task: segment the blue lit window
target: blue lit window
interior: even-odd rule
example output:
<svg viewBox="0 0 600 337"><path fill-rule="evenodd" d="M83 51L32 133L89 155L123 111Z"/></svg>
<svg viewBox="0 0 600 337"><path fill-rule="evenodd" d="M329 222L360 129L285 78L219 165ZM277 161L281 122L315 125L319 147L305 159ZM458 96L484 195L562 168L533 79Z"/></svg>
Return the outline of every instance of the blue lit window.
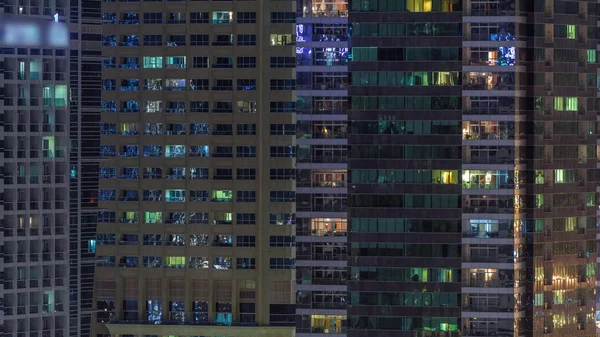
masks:
<svg viewBox="0 0 600 337"><path fill-rule="evenodd" d="M201 179L203 180L208 179L209 175L209 169L207 168L190 168L190 179Z"/></svg>
<svg viewBox="0 0 600 337"><path fill-rule="evenodd" d="M104 179L110 179L115 178L116 174L116 168L100 168L99 173L99 178Z"/></svg>
<svg viewBox="0 0 600 337"><path fill-rule="evenodd" d="M128 46L130 47L139 46L139 36L137 35L123 35L121 38L121 43L120 41L119 46Z"/></svg>
<svg viewBox="0 0 600 337"><path fill-rule="evenodd" d="M138 267L139 263L139 257L137 256L123 256L121 259L120 266L123 267Z"/></svg>
<svg viewBox="0 0 600 337"><path fill-rule="evenodd" d="M122 101L121 107L119 110L119 112L126 113L135 113L139 112L139 102L137 101L124 101L123 103Z"/></svg>
<svg viewBox="0 0 600 337"><path fill-rule="evenodd" d="M123 63L118 67L125 69L135 69L139 68L139 58L137 57L126 57L124 58L123 59Z"/></svg>
<svg viewBox="0 0 600 337"><path fill-rule="evenodd" d="M162 190L143 190L143 201L161 201L162 199Z"/></svg>
<svg viewBox="0 0 600 337"><path fill-rule="evenodd" d="M144 174L143 178L146 179L158 179L162 178L162 168L157 168L147 167L145 168L144 169ZM146 147L143 148L146 149ZM143 151L146 152L146 150Z"/></svg>
<svg viewBox="0 0 600 337"><path fill-rule="evenodd" d="M185 308L184 301L170 301L169 305L170 317L171 315L170 320L173 321L177 321L184 322L185 320Z"/></svg>
<svg viewBox="0 0 600 337"><path fill-rule="evenodd" d="M122 190L121 193L120 201L139 201L139 191L137 190Z"/></svg>
<svg viewBox="0 0 600 337"><path fill-rule="evenodd" d="M123 145L122 151L119 155L122 157L139 157L139 146L135 145L125 145L124 147Z"/></svg>
<svg viewBox="0 0 600 337"><path fill-rule="evenodd" d="M101 123L100 127L100 131L101 135L112 135L116 134L116 124L112 123Z"/></svg>
<svg viewBox="0 0 600 337"><path fill-rule="evenodd" d="M229 257L216 257L215 260L215 262L213 266L214 269L225 270L231 269L231 258Z"/></svg>
<svg viewBox="0 0 600 337"><path fill-rule="evenodd" d="M105 189L101 189L99 190L98 191L98 199L101 201L113 201L115 200L116 192L115 190Z"/></svg>
<svg viewBox="0 0 600 337"><path fill-rule="evenodd" d="M161 322L163 314L162 309L162 301L158 300L148 300L147 303L147 320L151 322L153 322L157 324Z"/></svg>
<svg viewBox="0 0 600 337"><path fill-rule="evenodd" d="M173 213L169 213L168 217L165 221L165 224L185 224L186 216L184 212L171 212ZM194 214L198 214L198 213L191 213ZM199 214L203 214L204 213L200 213Z"/></svg>
<svg viewBox="0 0 600 337"><path fill-rule="evenodd" d="M162 235L160 234L144 234L143 237L143 245L158 246L162 245ZM146 221L145 223L160 223L160 221L156 222L150 222Z"/></svg>
<svg viewBox="0 0 600 337"><path fill-rule="evenodd" d="M190 214L190 224L208 224L209 222L209 214L206 212L195 212Z"/></svg>
<svg viewBox="0 0 600 337"><path fill-rule="evenodd" d="M116 46L117 44L117 39L116 35L105 35L103 36L102 45L105 46Z"/></svg>
<svg viewBox="0 0 600 337"><path fill-rule="evenodd" d="M112 223L116 222L116 214L115 212L99 211L97 217L97 222L100 223Z"/></svg>
<svg viewBox="0 0 600 337"><path fill-rule="evenodd" d="M195 123L190 125L190 134L193 135L207 135L209 134L209 130L210 128L208 123Z"/></svg>
<svg viewBox="0 0 600 337"><path fill-rule="evenodd" d="M102 89L106 91L114 91L116 88L116 81L113 79L106 79L104 80L103 81L103 85Z"/></svg>
<svg viewBox="0 0 600 337"><path fill-rule="evenodd" d="M139 89L139 79L124 79L121 84L120 91L138 91Z"/></svg>
<svg viewBox="0 0 600 337"><path fill-rule="evenodd" d="M143 266L146 268L161 268L162 266L162 257L158 256L144 256L143 259Z"/></svg>
<svg viewBox="0 0 600 337"><path fill-rule="evenodd" d="M169 174L165 175L165 179L180 180L186 179L185 178L185 173L186 169L184 168L170 168L168 169L168 173Z"/></svg>
<svg viewBox="0 0 600 337"><path fill-rule="evenodd" d="M100 156L103 157L112 157L116 156L116 146L112 145L102 145L100 148Z"/></svg>
<svg viewBox="0 0 600 337"><path fill-rule="evenodd" d="M105 24L116 24L116 13L102 13L102 23Z"/></svg>
<svg viewBox="0 0 600 337"><path fill-rule="evenodd" d="M96 240L92 240L94 239L88 241L88 253L95 253L96 251Z"/></svg>
<svg viewBox="0 0 600 337"><path fill-rule="evenodd" d="M208 320L208 302L197 301L193 301L195 302L192 302L192 306L193 318L194 322L207 322Z"/></svg>
<svg viewBox="0 0 600 337"><path fill-rule="evenodd" d="M103 68L116 68L116 57L108 57L103 59L102 64Z"/></svg>
<svg viewBox="0 0 600 337"><path fill-rule="evenodd" d="M185 113L185 102L181 101L168 101L168 106L166 110L167 113Z"/></svg>
<svg viewBox="0 0 600 337"><path fill-rule="evenodd" d="M117 235L113 234L99 233L101 234L97 234L96 238L98 246L99 245L114 245L116 242L116 236Z"/></svg>
<svg viewBox="0 0 600 337"><path fill-rule="evenodd" d="M116 112L116 102L114 101L104 101L104 99L101 103L103 113L104 112Z"/></svg>
<svg viewBox="0 0 600 337"><path fill-rule="evenodd" d="M162 146L156 145L144 145L143 149L144 157L161 157L162 155Z"/></svg>
<svg viewBox="0 0 600 337"><path fill-rule="evenodd" d="M205 190L193 190L191 191L190 192L190 201L208 202L209 200L209 191Z"/></svg>
<svg viewBox="0 0 600 337"><path fill-rule="evenodd" d="M137 13L123 13L122 16L122 20L119 21L119 24L139 24L139 14Z"/></svg>
<svg viewBox="0 0 600 337"><path fill-rule="evenodd" d="M237 90L246 91L252 91L256 90L256 80L254 79L238 79L237 82Z"/></svg>
<svg viewBox="0 0 600 337"><path fill-rule="evenodd" d="M193 157L208 157L209 155L209 146L207 145L199 145L197 146L191 146L190 149L190 156Z"/></svg>
<svg viewBox="0 0 600 337"><path fill-rule="evenodd" d="M122 179L139 179L139 169L137 168L122 168L121 174L120 174L119 178Z"/></svg>

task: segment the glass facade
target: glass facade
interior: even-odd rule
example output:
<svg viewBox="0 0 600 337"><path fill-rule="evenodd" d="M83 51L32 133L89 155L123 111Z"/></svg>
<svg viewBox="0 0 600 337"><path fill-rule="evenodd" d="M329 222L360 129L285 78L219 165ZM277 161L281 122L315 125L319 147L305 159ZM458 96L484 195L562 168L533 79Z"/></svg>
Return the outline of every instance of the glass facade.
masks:
<svg viewBox="0 0 600 337"><path fill-rule="evenodd" d="M348 168L352 186L348 194L349 301L348 324L350 336L392 335L397 336L543 336L554 334L584 336L595 335L596 224L597 148L595 75L597 68L596 50L597 36L598 5L593 1L441 0L353 1L348 7L351 50L349 100Z"/></svg>

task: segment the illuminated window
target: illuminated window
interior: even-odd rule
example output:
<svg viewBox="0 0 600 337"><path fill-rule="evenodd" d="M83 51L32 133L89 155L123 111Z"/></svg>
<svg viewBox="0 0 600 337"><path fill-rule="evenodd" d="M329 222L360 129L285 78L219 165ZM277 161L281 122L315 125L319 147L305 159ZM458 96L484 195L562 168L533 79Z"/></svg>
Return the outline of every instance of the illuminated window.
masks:
<svg viewBox="0 0 600 337"><path fill-rule="evenodd" d="M163 57L159 56L155 57L143 57L143 68L163 68Z"/></svg>
<svg viewBox="0 0 600 337"><path fill-rule="evenodd" d="M595 50L587 50L587 62L590 63L596 63L597 61L597 51Z"/></svg>
<svg viewBox="0 0 600 337"><path fill-rule="evenodd" d="M535 184L544 184L544 174L543 170L536 170L535 173Z"/></svg>
<svg viewBox="0 0 600 337"><path fill-rule="evenodd" d="M575 217L569 217L565 219L565 231L574 231L577 227L577 218Z"/></svg>
<svg viewBox="0 0 600 337"><path fill-rule="evenodd" d="M554 97L554 109L558 111L577 111L578 109L578 98L576 97Z"/></svg>
<svg viewBox="0 0 600 337"><path fill-rule="evenodd" d="M148 224L152 224L161 223L162 219L162 212L145 212L144 217L144 223Z"/></svg>
<svg viewBox="0 0 600 337"><path fill-rule="evenodd" d="M233 195L231 190L216 190L212 191L212 201L215 202L232 202L233 200Z"/></svg>
<svg viewBox="0 0 600 337"><path fill-rule="evenodd" d="M166 266L172 268L184 268L186 263L186 258L183 256L167 256L165 260L166 260Z"/></svg>
<svg viewBox="0 0 600 337"><path fill-rule="evenodd" d="M535 206L536 208L540 208L544 206L544 195L538 194L536 194L535 197Z"/></svg>
<svg viewBox="0 0 600 337"><path fill-rule="evenodd" d="M567 38L570 39L576 39L576 32L577 30L575 25L567 25Z"/></svg>

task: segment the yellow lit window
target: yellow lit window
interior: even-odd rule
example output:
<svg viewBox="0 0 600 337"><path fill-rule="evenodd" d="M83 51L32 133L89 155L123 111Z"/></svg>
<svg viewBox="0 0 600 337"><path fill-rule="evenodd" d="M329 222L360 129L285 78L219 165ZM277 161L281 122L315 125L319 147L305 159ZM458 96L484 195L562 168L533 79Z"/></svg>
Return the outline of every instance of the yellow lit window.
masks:
<svg viewBox="0 0 600 337"><path fill-rule="evenodd" d="M176 266L180 266L185 265L185 257L183 256L167 256L166 259L166 265L171 267Z"/></svg>

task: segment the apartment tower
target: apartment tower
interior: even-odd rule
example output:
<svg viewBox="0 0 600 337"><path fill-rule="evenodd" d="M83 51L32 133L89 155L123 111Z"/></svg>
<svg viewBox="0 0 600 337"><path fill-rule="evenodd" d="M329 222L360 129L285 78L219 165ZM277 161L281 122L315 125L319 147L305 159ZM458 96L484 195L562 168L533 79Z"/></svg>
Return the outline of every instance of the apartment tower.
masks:
<svg viewBox="0 0 600 337"><path fill-rule="evenodd" d="M297 289L297 322L296 331L299 336L318 336L324 334L342 336L346 334L347 280L347 158L347 96L349 51L348 46L348 4L346 0L299 0L296 35L297 79L298 159L297 168Z"/></svg>
<svg viewBox="0 0 600 337"><path fill-rule="evenodd" d="M93 59L94 48L99 52L99 34L97 47L93 45L94 35L81 33L94 24L94 1L68 3L64 1L5 0L1 2L0 25L4 33L0 40L0 112L1 164L0 199L2 203L0 245L3 251L2 280L4 285L0 293L3 314L0 318L2 336L27 336L38 337L89 336L89 320L91 305L92 270L82 268L85 258L93 255L95 228L95 217L86 219L79 217L79 195L88 194L88 201L97 195L97 169L87 169L93 173L88 179L81 179L80 149L90 144L79 142L82 136L76 132L82 120L83 110L99 115L100 78L89 77L94 65L99 67L100 59ZM90 139L99 134L97 123L86 137ZM87 160L91 166L98 153L97 149ZM82 237L81 232L87 229L88 237Z"/></svg>
<svg viewBox="0 0 600 337"><path fill-rule="evenodd" d="M349 17L352 50L349 119L349 251L349 336L594 336L596 260L597 114L596 79L597 73L598 1L504 0L406 0L382 1L352 0Z"/></svg>
<svg viewBox="0 0 600 337"><path fill-rule="evenodd" d="M102 2L102 102L100 179L95 282L95 336L294 336L295 312L295 148L295 35L296 3L292 1L121 1Z"/></svg>

